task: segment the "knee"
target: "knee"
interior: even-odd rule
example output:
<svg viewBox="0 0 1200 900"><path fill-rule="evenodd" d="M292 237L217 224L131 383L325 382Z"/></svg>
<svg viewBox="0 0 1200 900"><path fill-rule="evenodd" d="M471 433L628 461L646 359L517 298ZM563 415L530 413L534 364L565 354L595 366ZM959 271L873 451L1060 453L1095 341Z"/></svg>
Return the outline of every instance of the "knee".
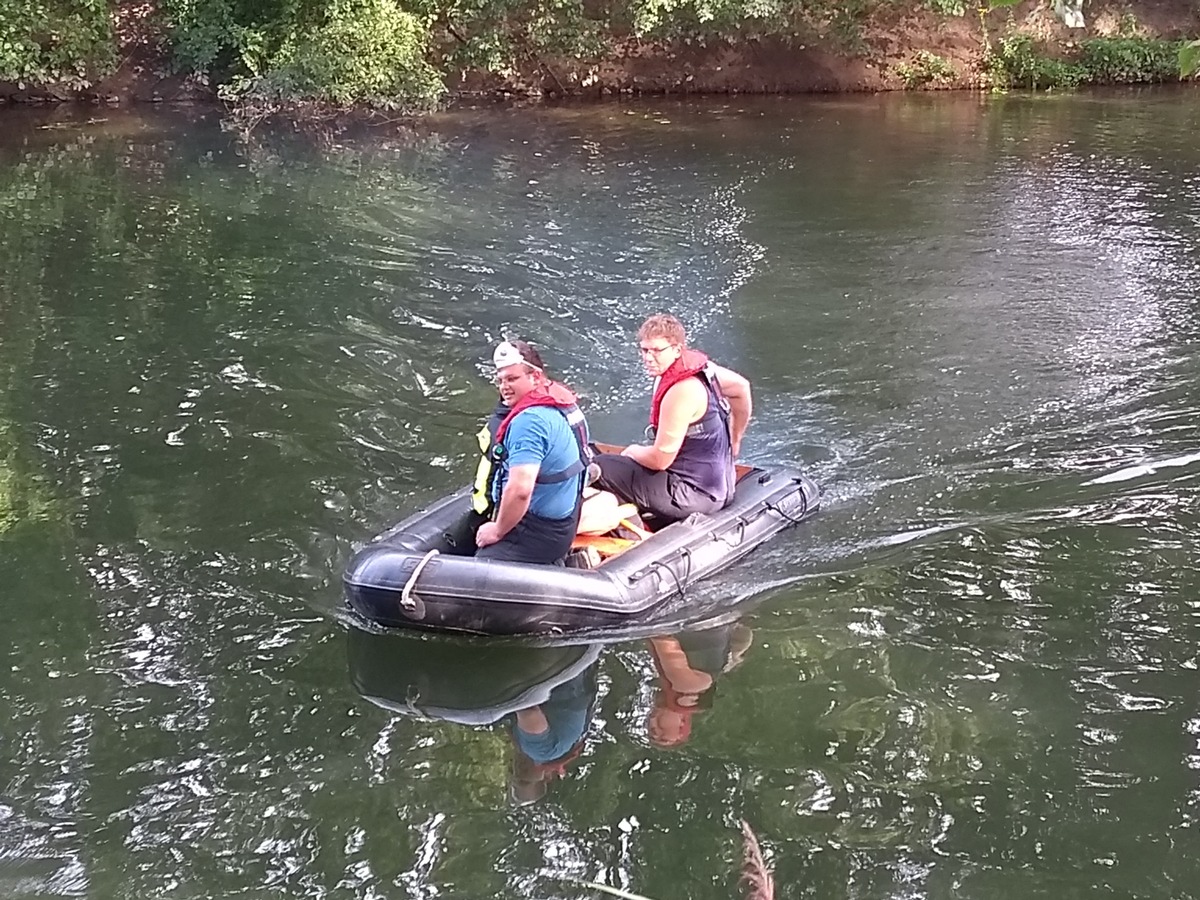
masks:
<svg viewBox="0 0 1200 900"><path fill-rule="evenodd" d="M594 494L585 500L582 505L577 532L581 534L603 534L613 529L619 524L620 516L619 511L620 501L616 495L606 491L602 491Z"/></svg>

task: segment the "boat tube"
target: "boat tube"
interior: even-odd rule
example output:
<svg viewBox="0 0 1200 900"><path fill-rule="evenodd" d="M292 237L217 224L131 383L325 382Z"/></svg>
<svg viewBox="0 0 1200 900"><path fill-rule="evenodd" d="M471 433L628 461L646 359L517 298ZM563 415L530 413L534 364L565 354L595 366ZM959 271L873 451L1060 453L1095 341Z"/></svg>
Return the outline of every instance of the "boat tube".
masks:
<svg viewBox="0 0 1200 900"><path fill-rule="evenodd" d="M452 494L393 526L355 554L343 575L348 606L370 621L383 627L505 635L560 635L636 624L652 619L656 609L697 582L727 567L782 530L813 515L819 507L819 489L813 481L795 469L740 467L734 502L714 515L697 514L662 528L592 570L473 558L476 518L470 506L470 487Z"/></svg>

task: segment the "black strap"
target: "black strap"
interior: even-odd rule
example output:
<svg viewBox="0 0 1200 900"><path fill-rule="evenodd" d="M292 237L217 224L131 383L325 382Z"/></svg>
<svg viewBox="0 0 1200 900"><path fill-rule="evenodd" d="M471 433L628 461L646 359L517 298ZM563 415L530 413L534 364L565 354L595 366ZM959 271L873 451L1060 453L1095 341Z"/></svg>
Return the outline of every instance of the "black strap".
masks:
<svg viewBox="0 0 1200 900"><path fill-rule="evenodd" d="M578 459L566 468L558 472L550 473L539 473L536 479L536 483L541 484L551 484L560 483L572 477L578 475L586 469L586 465L582 459Z"/></svg>

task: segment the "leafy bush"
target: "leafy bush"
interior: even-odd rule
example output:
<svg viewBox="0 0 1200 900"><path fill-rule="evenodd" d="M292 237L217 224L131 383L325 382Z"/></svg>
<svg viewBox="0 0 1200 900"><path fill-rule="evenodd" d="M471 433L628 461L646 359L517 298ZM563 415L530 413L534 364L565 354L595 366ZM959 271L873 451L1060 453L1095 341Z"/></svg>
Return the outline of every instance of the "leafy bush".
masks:
<svg viewBox="0 0 1200 900"><path fill-rule="evenodd" d="M1179 77L1180 53L1185 44L1138 36L1124 36L1088 39L1081 42L1078 55L1073 61L1049 57L1041 53L1029 37L1010 33L1000 41L999 49L989 58L988 67L998 87L1024 87L1033 89L1072 88L1084 83L1099 84L1161 82Z"/></svg>
<svg viewBox="0 0 1200 900"><path fill-rule="evenodd" d="M271 60L289 45L297 33L304 33L316 26L321 19L324 5L320 0L159 0L160 7L170 26L175 66L181 70L216 74L219 78L234 73L244 76L258 76L267 72Z"/></svg>
<svg viewBox="0 0 1200 900"><path fill-rule="evenodd" d="M924 0L924 6L930 10L938 14L949 17L959 17L964 16L967 8L966 0Z"/></svg>
<svg viewBox="0 0 1200 900"><path fill-rule="evenodd" d="M228 99L283 100L316 99L343 103L362 102L391 107L427 107L438 99L443 89L437 74L425 58L429 34L427 23L401 8L395 0L160 0L173 26L176 65L183 69L214 74L223 84L221 94Z"/></svg>
<svg viewBox="0 0 1200 900"><path fill-rule="evenodd" d="M0 80L40 84L63 83L72 88L85 88L96 78L111 71L116 61L107 0L0 0Z"/></svg>
<svg viewBox="0 0 1200 900"><path fill-rule="evenodd" d="M612 35L602 33L602 26L608 26L608 10L597 6L591 15L583 0L472 0L449 4L444 0L411 0L410 9L446 38L440 48L440 61L447 69L476 67L503 74L509 72L522 62L540 59L542 54L572 57L601 55Z"/></svg>
<svg viewBox="0 0 1200 900"><path fill-rule="evenodd" d="M326 20L310 35L297 37L293 50L283 55L266 80L279 87L284 95L330 100L339 103L362 101L385 106L431 106L444 90L438 75L425 59L427 31L413 15L400 9L392 0L332 0Z"/></svg>
<svg viewBox="0 0 1200 900"><path fill-rule="evenodd" d="M1180 43L1149 38L1128 36L1089 39L1082 42L1079 62L1087 72L1089 81L1097 83L1137 83L1166 81L1177 78Z"/></svg>
<svg viewBox="0 0 1200 900"><path fill-rule="evenodd" d="M1047 56L1040 52L1029 35L1010 33L1001 38L998 48L992 52L987 61L987 69L997 87L1020 87L1032 89L1072 89L1087 80L1088 74L1082 66L1073 62Z"/></svg>
<svg viewBox="0 0 1200 900"><path fill-rule="evenodd" d="M1179 76L1183 78L1189 78L1200 72L1200 39L1182 44L1179 49L1178 54Z"/></svg>
<svg viewBox="0 0 1200 900"><path fill-rule="evenodd" d="M902 63L896 67L896 73L902 80L907 88L912 89L937 81L948 81L954 77L955 71L952 65L942 57L929 51L922 50L915 53L912 63Z"/></svg>
<svg viewBox="0 0 1200 900"><path fill-rule="evenodd" d="M625 0L613 4L608 15L607 28L618 33L625 28L641 37L672 39L697 39L701 41L718 38L736 39L769 35L780 35L825 41L842 50L865 50L860 26L870 12L889 0Z"/></svg>

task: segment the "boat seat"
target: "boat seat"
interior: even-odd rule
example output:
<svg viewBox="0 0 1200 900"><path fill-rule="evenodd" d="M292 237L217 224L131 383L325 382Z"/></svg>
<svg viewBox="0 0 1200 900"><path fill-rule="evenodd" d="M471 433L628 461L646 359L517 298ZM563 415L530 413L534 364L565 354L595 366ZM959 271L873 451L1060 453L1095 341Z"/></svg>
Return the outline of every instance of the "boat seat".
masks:
<svg viewBox="0 0 1200 900"><path fill-rule="evenodd" d="M615 511L616 527L611 531L601 534L580 533L575 536L571 546L572 552L592 548L603 561L618 555L649 537L651 533L642 526L636 505L632 503L625 503L618 506Z"/></svg>

